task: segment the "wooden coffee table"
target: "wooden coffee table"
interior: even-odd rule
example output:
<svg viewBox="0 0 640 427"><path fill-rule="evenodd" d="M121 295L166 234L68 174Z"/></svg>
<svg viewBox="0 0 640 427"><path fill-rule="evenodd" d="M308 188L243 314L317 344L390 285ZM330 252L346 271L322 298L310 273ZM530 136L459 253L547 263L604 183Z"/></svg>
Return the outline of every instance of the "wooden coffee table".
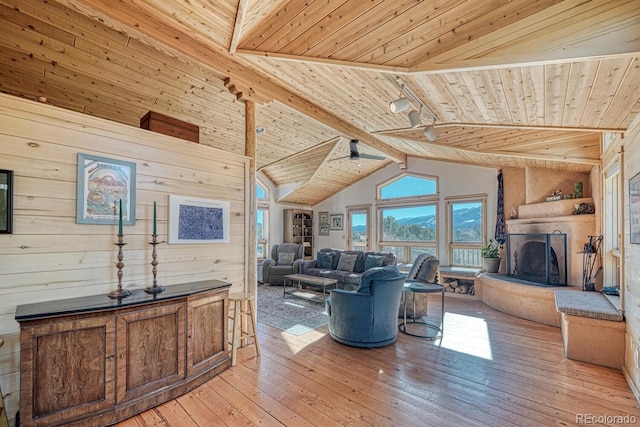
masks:
<svg viewBox="0 0 640 427"><path fill-rule="evenodd" d="M325 278L301 274L294 274L284 276L283 291L283 299L288 294L296 296L296 297L324 303L326 301L327 293L326 294L327 288L331 289L336 287L337 279ZM320 301L316 298L308 297L300 294L300 286L303 285L310 287L322 287L322 293L323 297ZM295 288L293 290L287 290L287 283L288 281L290 286ZM293 286L293 282L297 284Z"/></svg>

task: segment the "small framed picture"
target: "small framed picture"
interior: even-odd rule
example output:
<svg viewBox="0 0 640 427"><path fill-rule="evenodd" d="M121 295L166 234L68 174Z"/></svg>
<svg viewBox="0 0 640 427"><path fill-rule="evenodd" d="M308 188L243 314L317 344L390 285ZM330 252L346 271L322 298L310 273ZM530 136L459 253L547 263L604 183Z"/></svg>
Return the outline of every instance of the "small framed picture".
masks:
<svg viewBox="0 0 640 427"><path fill-rule="evenodd" d="M327 212L319 212L318 215L319 223L322 224L329 224L329 213Z"/></svg>
<svg viewBox="0 0 640 427"><path fill-rule="evenodd" d="M330 235L329 225L327 224L321 224L319 227L319 235L322 236L326 236Z"/></svg>
<svg viewBox="0 0 640 427"><path fill-rule="evenodd" d="M0 170L0 233L11 234L13 231L12 227L13 219L13 171L7 170Z"/></svg>
<svg viewBox="0 0 640 427"><path fill-rule="evenodd" d="M330 216L330 230L343 230L343 219L344 215L342 214L333 214L331 215Z"/></svg>

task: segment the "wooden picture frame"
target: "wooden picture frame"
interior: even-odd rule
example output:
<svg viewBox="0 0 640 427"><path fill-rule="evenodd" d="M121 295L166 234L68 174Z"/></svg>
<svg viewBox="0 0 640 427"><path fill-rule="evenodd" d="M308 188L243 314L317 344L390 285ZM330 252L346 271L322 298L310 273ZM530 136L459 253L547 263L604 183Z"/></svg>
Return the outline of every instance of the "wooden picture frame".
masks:
<svg viewBox="0 0 640 427"><path fill-rule="evenodd" d="M329 225L328 223L326 224L320 224L318 234L321 236L326 236L330 235Z"/></svg>
<svg viewBox="0 0 640 427"><path fill-rule="evenodd" d="M13 171L9 170L0 170L0 234L13 234Z"/></svg>
<svg viewBox="0 0 640 427"><path fill-rule="evenodd" d="M629 217L630 239L630 243L635 244L640 244L640 173L639 173L629 180Z"/></svg>
<svg viewBox="0 0 640 427"><path fill-rule="evenodd" d="M182 196L169 195L169 213L168 244L207 243L230 243L230 202Z"/></svg>
<svg viewBox="0 0 640 427"><path fill-rule="evenodd" d="M344 218L344 214L334 214L330 215L330 230L343 230L344 226L343 222Z"/></svg>
<svg viewBox="0 0 640 427"><path fill-rule="evenodd" d="M77 169L77 200L76 223L81 224L118 224L120 213L120 200L122 205L122 225L135 225L136 211L136 163L79 153Z"/></svg>
<svg viewBox="0 0 640 427"><path fill-rule="evenodd" d="M318 220L319 224L329 224L329 212L319 212L318 215Z"/></svg>

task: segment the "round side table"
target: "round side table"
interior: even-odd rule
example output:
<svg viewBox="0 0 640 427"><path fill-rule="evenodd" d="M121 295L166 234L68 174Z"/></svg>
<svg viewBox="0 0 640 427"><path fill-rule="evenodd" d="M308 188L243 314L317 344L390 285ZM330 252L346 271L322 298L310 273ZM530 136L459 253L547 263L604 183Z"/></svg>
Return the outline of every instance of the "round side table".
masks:
<svg viewBox="0 0 640 427"><path fill-rule="evenodd" d="M408 335L431 340L442 338L443 334L444 320L444 289L442 285L436 283L418 282L413 282L409 281L404 284L404 292L403 319L399 326L400 331ZM437 293L441 293L441 317L439 325L421 320L421 316L416 318L415 297L416 293L427 293L425 294ZM407 325L422 325L426 327L426 332L423 334L413 333L407 331ZM408 321L407 316L407 305L408 293L412 293L413 315ZM429 334L430 329L435 331L435 334Z"/></svg>

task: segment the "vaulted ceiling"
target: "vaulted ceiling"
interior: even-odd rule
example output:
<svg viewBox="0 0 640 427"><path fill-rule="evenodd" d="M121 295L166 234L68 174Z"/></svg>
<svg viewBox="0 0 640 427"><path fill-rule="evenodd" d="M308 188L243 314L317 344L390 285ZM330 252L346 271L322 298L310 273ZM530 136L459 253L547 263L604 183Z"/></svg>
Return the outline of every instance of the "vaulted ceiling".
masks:
<svg viewBox="0 0 640 427"><path fill-rule="evenodd" d="M602 133L623 132L640 112L640 10L637 0L539 0L432 0L117 0L72 0L46 1L0 0L0 91L33 99L42 96L54 105L136 126L150 109L201 126L201 143L244 154L244 100L255 102L257 123L267 131L257 136L257 167L279 187L278 198L283 202L313 205L393 161L405 167L408 156L493 167L532 167L585 171L600 163ZM422 126L410 128L406 113L391 114L387 105L401 94L398 78L423 102ZM349 161L349 139L358 139L361 153L385 156L387 160ZM439 135L434 142L425 138L423 128L434 123Z"/></svg>

